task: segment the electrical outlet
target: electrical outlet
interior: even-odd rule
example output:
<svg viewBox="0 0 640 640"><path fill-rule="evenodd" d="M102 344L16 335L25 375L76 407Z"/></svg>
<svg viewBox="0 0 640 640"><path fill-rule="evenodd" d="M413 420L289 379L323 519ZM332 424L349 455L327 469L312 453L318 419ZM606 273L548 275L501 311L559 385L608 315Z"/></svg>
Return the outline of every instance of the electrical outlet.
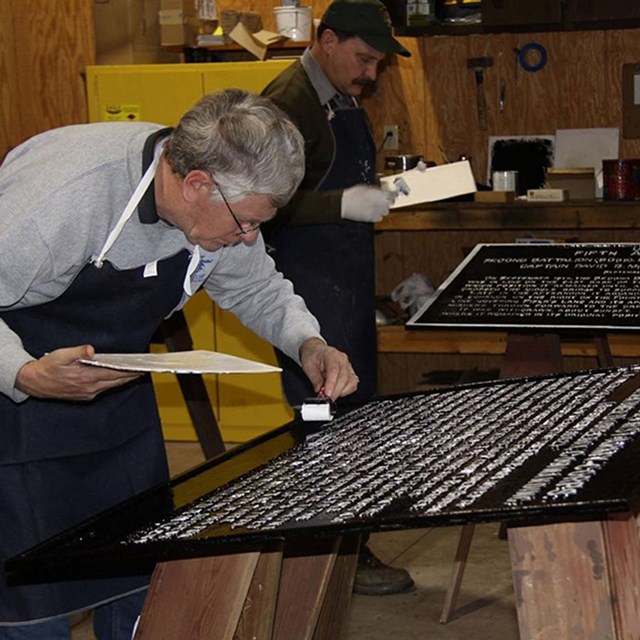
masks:
<svg viewBox="0 0 640 640"><path fill-rule="evenodd" d="M384 125L383 130L383 150L399 150L399 125L395 124L393 125Z"/></svg>

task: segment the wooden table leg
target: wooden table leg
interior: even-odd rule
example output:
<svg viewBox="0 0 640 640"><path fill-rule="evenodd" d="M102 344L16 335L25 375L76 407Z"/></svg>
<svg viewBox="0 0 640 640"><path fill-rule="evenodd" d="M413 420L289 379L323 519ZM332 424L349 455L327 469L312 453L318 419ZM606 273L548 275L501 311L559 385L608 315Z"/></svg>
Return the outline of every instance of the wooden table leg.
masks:
<svg viewBox="0 0 640 640"><path fill-rule="evenodd" d="M465 569L474 532L475 525L466 525L462 527L454 561L451 577L445 598L445 602L443 608L440 619L441 624L447 623L456 604Z"/></svg>
<svg viewBox="0 0 640 640"><path fill-rule="evenodd" d="M593 338L596 346L598 365L602 368L609 368L615 366L607 333L606 334L598 334Z"/></svg>
<svg viewBox="0 0 640 640"><path fill-rule="evenodd" d="M201 374L183 374L176 377L205 457L209 459L224 452L225 448L217 420L213 411L204 381ZM179 309L161 323L158 333L170 352L181 351L190 351L193 347L190 331L183 311Z"/></svg>
<svg viewBox="0 0 640 640"><path fill-rule="evenodd" d="M358 535L342 538L306 541L287 546L284 554L282 543L267 544L263 551L159 563L156 567L134 640L333 640L338 640L346 627L358 553Z"/></svg>

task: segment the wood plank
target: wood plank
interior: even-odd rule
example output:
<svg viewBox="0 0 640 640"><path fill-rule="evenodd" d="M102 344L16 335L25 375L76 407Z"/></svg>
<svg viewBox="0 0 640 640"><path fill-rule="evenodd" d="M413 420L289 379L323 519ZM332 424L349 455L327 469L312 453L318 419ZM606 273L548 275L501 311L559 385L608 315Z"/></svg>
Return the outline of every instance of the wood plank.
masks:
<svg viewBox="0 0 640 640"><path fill-rule="evenodd" d="M627 229L640 230L640 205L635 202L610 202L583 201L575 202L534 204L521 202L510 204L501 204L477 202L445 203L433 203L394 211L374 225L377 231L411 231L456 230L467 229L479 231L495 229L512 229L517 230L530 229L549 230L558 229L580 231L587 229ZM627 242L638 241L629 238Z"/></svg>
<svg viewBox="0 0 640 640"><path fill-rule="evenodd" d="M627 514L611 515L604 525L604 532L609 561L608 566L611 589L611 599L614 604L614 616L619 637L623 639L637 637L640 629L640 596L638 590L640 583L640 535L638 525L638 518L631 517Z"/></svg>
<svg viewBox="0 0 640 640"><path fill-rule="evenodd" d="M3 106L0 118L0 161L8 149L41 132L58 126L87 122L85 87L83 75L86 66L95 62L95 43L93 17L93 3L89 0L49 0L44 11L42 2L35 0L2 0L0 14L0 99Z"/></svg>
<svg viewBox="0 0 640 640"><path fill-rule="evenodd" d="M87 64L92 64L95 59L95 43L93 21L93 8L90 0L58 0L50 3L47 11L43 11L39 0L21 0L14 3L16 19L14 37L22 54L15 58L19 77L29 78L29 82L20 83L18 100L22 110L23 125L22 136L25 138L54 127L87 121L85 89L83 74Z"/></svg>
<svg viewBox="0 0 640 640"><path fill-rule="evenodd" d="M407 330L402 326L379 326L378 331L378 352L386 353L478 354L501 355L506 351L507 332L489 331ZM613 333L607 334L612 356L618 357L636 358L640 357L640 342L637 335L631 333L623 334ZM562 355L572 357L597 357L599 353L595 341L585 340L562 341Z"/></svg>
<svg viewBox="0 0 640 640"><path fill-rule="evenodd" d="M283 561L273 634L273 640L312 640L340 543L340 538L322 540L306 541L298 545L291 545L287 547Z"/></svg>
<svg viewBox="0 0 640 640"><path fill-rule="evenodd" d="M521 640L557 640L561 638L606 638L617 640L636 636L637 630L630 636L619 635L616 631L611 601L610 562L606 547L602 522L579 522L508 528L508 536L520 635ZM625 585L633 591L634 585Z"/></svg>
<svg viewBox="0 0 640 640"><path fill-rule="evenodd" d="M240 619L233 640L270 640L272 635L283 554L283 543L277 543L264 547L254 573L252 582L245 601Z"/></svg>
<svg viewBox="0 0 640 640"><path fill-rule="evenodd" d="M450 581L445 596L445 600L439 622L444 624L448 622L454 609L456 604L465 570L468 557L475 529L475 525L470 524L462 526L454 560Z"/></svg>
<svg viewBox="0 0 640 640"><path fill-rule="evenodd" d="M254 552L223 556L217 556L161 563L156 566L136 634L136 640L165 640L211 638L218 640L232 640L236 629L260 554Z"/></svg>
<svg viewBox="0 0 640 640"><path fill-rule="evenodd" d="M492 332L470 331L466 332L415 330L407 330L402 326L383 326L378 328L378 351L384 353L439 353L462 354L489 354L502 355L506 347L506 332Z"/></svg>
<svg viewBox="0 0 640 640"><path fill-rule="evenodd" d="M313 640L337 640L343 636L346 630L349 614L349 610L357 566L357 561L360 544L360 539L358 535L343 536L333 569L327 591L314 634Z"/></svg>
<svg viewBox="0 0 640 640"><path fill-rule="evenodd" d="M563 369L563 364L559 334L546 333L542 334L523 334L512 332L507 335L507 344L500 369L500 378L512 378L561 373Z"/></svg>
<svg viewBox="0 0 640 640"><path fill-rule="evenodd" d="M14 13L13 2L0 2L0 102L3 106L0 122L0 163L8 151L20 141L21 122L20 117L21 112L18 102L18 76L16 68L16 49L13 38L14 20Z"/></svg>
<svg viewBox="0 0 640 640"><path fill-rule="evenodd" d="M388 354L378 351L378 381L377 390L379 394L384 395L399 393L416 386L412 383L412 379L409 373L408 356L401 354Z"/></svg>

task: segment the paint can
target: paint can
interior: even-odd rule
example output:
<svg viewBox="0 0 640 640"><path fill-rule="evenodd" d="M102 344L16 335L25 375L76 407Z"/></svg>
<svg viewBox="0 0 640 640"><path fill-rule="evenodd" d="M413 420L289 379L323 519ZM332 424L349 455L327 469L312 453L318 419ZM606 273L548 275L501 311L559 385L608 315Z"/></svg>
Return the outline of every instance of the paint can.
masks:
<svg viewBox="0 0 640 640"><path fill-rule="evenodd" d="M278 33L286 36L293 41L309 41L311 38L312 16L312 10L310 6L280 6L273 9L275 16Z"/></svg>
<svg viewBox="0 0 640 640"><path fill-rule="evenodd" d="M384 171L385 175L391 175L404 172L415 168L420 160L424 160L423 155L407 154L401 154L403 155L386 156L384 162Z"/></svg>
<svg viewBox="0 0 640 640"><path fill-rule="evenodd" d="M640 159L611 159L602 161L603 169L603 200L640 200Z"/></svg>
<svg viewBox="0 0 640 640"><path fill-rule="evenodd" d="M505 191L518 192L518 172L513 170L498 170L492 172L492 187L493 191Z"/></svg>

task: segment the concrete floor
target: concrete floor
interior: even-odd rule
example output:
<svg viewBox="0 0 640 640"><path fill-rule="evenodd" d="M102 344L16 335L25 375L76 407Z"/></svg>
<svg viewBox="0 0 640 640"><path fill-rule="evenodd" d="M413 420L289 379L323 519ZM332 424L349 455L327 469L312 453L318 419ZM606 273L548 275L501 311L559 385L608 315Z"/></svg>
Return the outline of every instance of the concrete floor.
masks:
<svg viewBox="0 0 640 640"><path fill-rule="evenodd" d="M439 623L460 532L460 527L421 529L371 535L369 544L379 558L390 565L408 568L416 584L416 589L406 594L378 597L353 595L349 625L344 640L496 640L515 640L519 637L509 563L507 541L498 538L498 524L487 524L476 527L465 574L456 607L450 620L445 624ZM198 445L189 443L168 443L167 450L173 475L200 463L203 459ZM94 640L90 617L76 619L73 634L73 640Z"/></svg>

